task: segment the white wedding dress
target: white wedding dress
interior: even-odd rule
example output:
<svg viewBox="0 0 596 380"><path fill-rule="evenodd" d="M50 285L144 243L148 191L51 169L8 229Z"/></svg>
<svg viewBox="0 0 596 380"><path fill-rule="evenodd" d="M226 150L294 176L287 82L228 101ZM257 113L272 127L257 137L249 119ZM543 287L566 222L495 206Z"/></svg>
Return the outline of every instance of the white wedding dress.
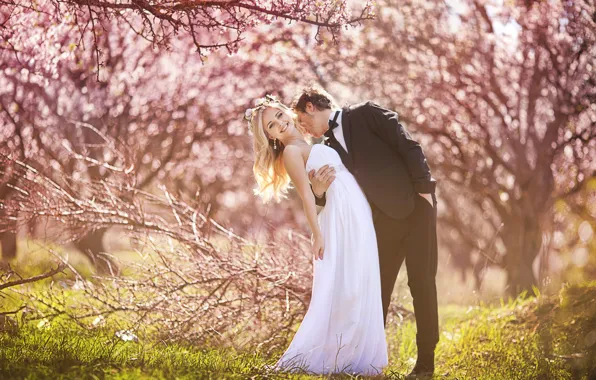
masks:
<svg viewBox="0 0 596 380"><path fill-rule="evenodd" d="M336 178L327 190L325 208L317 215L325 246L323 260L315 260L311 303L307 312L289 347L278 362L275 368L287 371L305 371L318 374L340 372L369 375L379 374L388 362L383 316L377 244L370 205L354 177L343 165L338 153L327 145L313 145L306 164L307 173L328 164L336 168Z"/></svg>

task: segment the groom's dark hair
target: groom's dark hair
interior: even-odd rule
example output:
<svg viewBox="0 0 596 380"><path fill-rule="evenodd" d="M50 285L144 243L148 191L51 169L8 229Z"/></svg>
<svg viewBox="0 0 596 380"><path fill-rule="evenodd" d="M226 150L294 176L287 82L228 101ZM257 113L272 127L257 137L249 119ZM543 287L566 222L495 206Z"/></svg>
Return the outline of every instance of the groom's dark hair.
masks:
<svg viewBox="0 0 596 380"><path fill-rule="evenodd" d="M318 85L311 85L304 88L296 95L290 107L296 112L306 112L306 105L309 101L318 110L337 108L336 102L331 95Z"/></svg>

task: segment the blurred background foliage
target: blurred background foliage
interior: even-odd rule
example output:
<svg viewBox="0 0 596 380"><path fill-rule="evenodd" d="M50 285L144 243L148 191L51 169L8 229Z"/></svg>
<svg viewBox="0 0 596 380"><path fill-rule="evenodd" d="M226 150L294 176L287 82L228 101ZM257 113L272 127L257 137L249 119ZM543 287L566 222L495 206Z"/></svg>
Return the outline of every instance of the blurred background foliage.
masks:
<svg viewBox="0 0 596 380"><path fill-rule="evenodd" d="M366 4L350 15L343 7L323 9L331 15L328 30L306 22L292 23L292 14L250 14L258 21L243 23L241 41L228 35L234 24L221 33L223 40L211 47L209 41L198 43L191 26L205 20L190 18L179 33L167 17L148 18L131 10L116 14L113 8L83 8L72 2L42 2L31 8L14 5L2 11L3 23L0 51L0 147L2 154L26 163L76 194L86 194L88 181L118 181L118 176L132 174L131 186L155 194L161 185L181 199L198 203L199 211L241 236L258 241L273 241L294 231L306 233L306 225L296 193L283 203L263 205L253 194L251 141L241 115L254 99L270 92L289 102L299 86L315 82L324 86L343 104L372 100L397 111L409 131L422 143L439 186L440 250L439 288L442 302L469 302L487 296L517 295L534 287L557 290L562 282L581 282L596 276L596 194L595 9L591 1L477 1L382 0L372 9ZM5 218L1 235L3 263L35 261L36 251L27 248L30 241L65 244L86 256L94 271L102 275L120 268L104 252L116 254L132 247L123 228L107 225L68 225L38 216L17 227L19 218ZM3 166L0 198L9 203L19 179ZM227 16L219 20L223 26L236 20ZM337 25L352 25L341 32Z"/></svg>

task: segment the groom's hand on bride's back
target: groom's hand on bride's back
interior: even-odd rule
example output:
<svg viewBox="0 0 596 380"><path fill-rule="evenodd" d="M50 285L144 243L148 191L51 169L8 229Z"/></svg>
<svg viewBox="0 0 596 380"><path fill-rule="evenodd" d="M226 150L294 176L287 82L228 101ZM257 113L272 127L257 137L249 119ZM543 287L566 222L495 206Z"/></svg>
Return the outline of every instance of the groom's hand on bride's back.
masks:
<svg viewBox="0 0 596 380"><path fill-rule="evenodd" d="M328 165L324 165L315 172L315 170L311 170L308 174L312 185L313 191L317 197L321 198L335 178L335 169Z"/></svg>

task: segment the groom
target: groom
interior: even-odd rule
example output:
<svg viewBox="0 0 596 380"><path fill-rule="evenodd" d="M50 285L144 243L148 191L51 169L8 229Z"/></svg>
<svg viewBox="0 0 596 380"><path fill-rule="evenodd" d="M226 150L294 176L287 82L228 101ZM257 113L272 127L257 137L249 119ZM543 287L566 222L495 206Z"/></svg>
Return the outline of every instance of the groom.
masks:
<svg viewBox="0 0 596 380"><path fill-rule="evenodd" d="M327 144L338 152L343 163L356 178L371 206L378 244L383 308L385 322L389 304L399 269L405 259L408 276L408 285L412 295L417 328L418 359L410 377L429 376L434 373L434 350L439 339L437 300L435 279L437 267L436 208L435 188L436 182L432 177L424 154L419 144L413 140L398 120L398 114L371 102L363 103L340 109L329 94L316 85L305 89L295 97L292 107L298 116L298 124L316 139L325 136ZM325 206L325 193L334 178L333 168L325 166L309 174L317 205Z"/></svg>

